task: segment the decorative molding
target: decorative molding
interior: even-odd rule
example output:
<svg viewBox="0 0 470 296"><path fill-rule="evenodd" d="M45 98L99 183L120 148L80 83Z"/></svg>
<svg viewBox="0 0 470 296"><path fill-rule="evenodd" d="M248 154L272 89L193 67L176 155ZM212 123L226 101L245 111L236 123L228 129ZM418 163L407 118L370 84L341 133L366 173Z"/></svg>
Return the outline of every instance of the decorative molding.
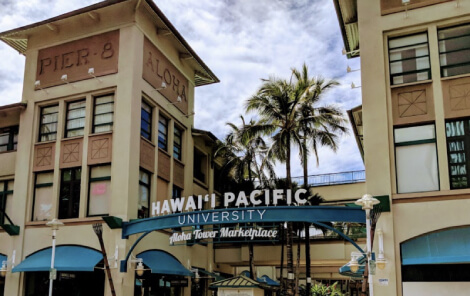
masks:
<svg viewBox="0 0 470 296"><path fill-rule="evenodd" d="M140 147L140 166L148 171L152 173L154 173L155 169L155 146L149 142L141 138Z"/></svg>
<svg viewBox="0 0 470 296"><path fill-rule="evenodd" d="M112 156L112 134L105 134L103 135L89 136L88 151L88 165L96 164L107 163L111 162Z"/></svg>
<svg viewBox="0 0 470 296"><path fill-rule="evenodd" d="M398 107L399 117L401 118L414 116L423 115L427 114L426 89L422 89L414 91L399 93L398 96Z"/></svg>
<svg viewBox="0 0 470 296"><path fill-rule="evenodd" d="M442 88L444 103L445 118L456 118L461 117L470 116L470 77L461 77L458 78L447 80L442 81Z"/></svg>
<svg viewBox="0 0 470 296"><path fill-rule="evenodd" d="M170 173L170 164L171 164L170 160L171 160L170 156L166 153L160 150L158 152L158 177L159 177L167 181L170 181L171 174Z"/></svg>
<svg viewBox="0 0 470 296"><path fill-rule="evenodd" d="M34 161L33 170L34 172L52 170L54 169L55 152L55 148L56 142L51 142L53 143L40 144L35 146L34 149Z"/></svg>
<svg viewBox="0 0 470 296"><path fill-rule="evenodd" d="M173 163L173 184L183 189L184 189L184 164L176 160L174 160Z"/></svg>
<svg viewBox="0 0 470 296"><path fill-rule="evenodd" d="M83 143L83 138L78 139L68 140L62 141L61 145L61 149L60 154L61 152L60 163L60 168L75 167L82 165Z"/></svg>
<svg viewBox="0 0 470 296"><path fill-rule="evenodd" d="M424 83L422 84L405 86L391 89L392 101L393 125L398 125L424 122L434 120L434 106L432 88L432 83Z"/></svg>

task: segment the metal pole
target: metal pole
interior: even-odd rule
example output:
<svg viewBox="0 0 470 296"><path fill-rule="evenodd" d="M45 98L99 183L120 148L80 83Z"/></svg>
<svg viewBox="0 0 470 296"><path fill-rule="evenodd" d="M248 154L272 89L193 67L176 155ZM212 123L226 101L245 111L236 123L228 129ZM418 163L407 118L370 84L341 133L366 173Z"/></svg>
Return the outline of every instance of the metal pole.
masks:
<svg viewBox="0 0 470 296"><path fill-rule="evenodd" d="M372 250L371 233L371 228L370 209L366 209L366 221L367 241L367 255L368 261L367 259L368 267L368 275L369 291L369 295L372 296L374 295L373 290L373 276L370 271L371 271Z"/></svg>
<svg viewBox="0 0 470 296"><path fill-rule="evenodd" d="M53 229L52 238L52 246L51 265L51 271L54 269L55 257L56 237L56 229ZM53 286L53 279L50 273L49 278L49 296L52 296Z"/></svg>

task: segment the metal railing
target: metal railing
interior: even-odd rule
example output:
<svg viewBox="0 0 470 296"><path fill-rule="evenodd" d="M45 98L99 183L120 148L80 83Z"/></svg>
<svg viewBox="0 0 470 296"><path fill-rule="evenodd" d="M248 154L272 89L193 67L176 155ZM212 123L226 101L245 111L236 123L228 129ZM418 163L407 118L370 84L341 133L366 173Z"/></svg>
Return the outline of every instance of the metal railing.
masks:
<svg viewBox="0 0 470 296"><path fill-rule="evenodd" d="M312 175L308 176L308 186L323 186L343 184L350 184L355 183L362 182L366 181L365 170L358 171L353 171L337 173L326 174L316 175ZM304 185L304 181L303 177L293 177L291 181L295 182L300 186Z"/></svg>

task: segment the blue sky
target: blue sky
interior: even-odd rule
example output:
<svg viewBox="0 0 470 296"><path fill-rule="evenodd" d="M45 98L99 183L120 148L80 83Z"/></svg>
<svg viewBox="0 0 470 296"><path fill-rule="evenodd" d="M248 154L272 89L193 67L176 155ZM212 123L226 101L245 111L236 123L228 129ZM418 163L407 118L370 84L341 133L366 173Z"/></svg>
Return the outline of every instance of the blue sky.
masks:
<svg viewBox="0 0 470 296"><path fill-rule="evenodd" d="M360 86L360 72L346 73L347 66L357 70L360 66L359 58L348 60L341 53L343 44L339 27L332 0L200 0L196 1L184 0L153 0L196 52L219 78L221 82L213 85L198 87L195 94L195 127L210 131L220 138L224 137L228 130L226 122L239 123L240 114L250 119L250 114L244 114L243 107L245 100L255 93L261 84L261 79L270 77L289 78L293 67L300 68L305 61L311 74L336 79L342 84L325 95L325 103L335 103L345 111L362 103L360 89L350 89L351 81ZM87 0L0 0L0 32L39 21L98 2ZM18 102L22 99L22 84L24 68L24 57L0 41L0 105ZM340 172L363 169L362 160L351 131L350 134L342 137L339 149L336 154L327 149L320 149L320 166L316 167L314 158L310 160L309 170L310 174L318 174ZM299 161L294 157L293 176L301 176L302 172ZM279 175L284 175L284 165L277 165Z"/></svg>

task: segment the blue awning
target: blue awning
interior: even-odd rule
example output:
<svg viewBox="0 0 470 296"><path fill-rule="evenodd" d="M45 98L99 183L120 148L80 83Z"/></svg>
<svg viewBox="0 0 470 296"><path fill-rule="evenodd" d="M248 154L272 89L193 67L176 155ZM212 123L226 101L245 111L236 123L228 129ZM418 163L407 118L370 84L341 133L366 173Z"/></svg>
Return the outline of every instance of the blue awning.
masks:
<svg viewBox="0 0 470 296"><path fill-rule="evenodd" d="M4 254L0 254L0 264L1 266L2 262L7 260L7 256L3 255Z"/></svg>
<svg viewBox="0 0 470 296"><path fill-rule="evenodd" d="M427 234L407 241L401 244L401 249L402 265L431 264L442 264L465 263L470 263L470 227L465 227L453 228Z"/></svg>
<svg viewBox="0 0 470 296"><path fill-rule="evenodd" d="M160 250L149 250L141 253L136 256L137 258L141 258L146 266L150 268L152 273L163 274L179 275L186 276L193 276L192 272L187 269L172 255L164 251Z"/></svg>
<svg viewBox="0 0 470 296"><path fill-rule="evenodd" d="M95 266L103 259L101 252L86 247L78 246L56 246L55 261L54 267L59 271L93 271ZM28 272L49 271L50 269L52 250L50 247L27 256L20 264L13 268L12 272Z"/></svg>

